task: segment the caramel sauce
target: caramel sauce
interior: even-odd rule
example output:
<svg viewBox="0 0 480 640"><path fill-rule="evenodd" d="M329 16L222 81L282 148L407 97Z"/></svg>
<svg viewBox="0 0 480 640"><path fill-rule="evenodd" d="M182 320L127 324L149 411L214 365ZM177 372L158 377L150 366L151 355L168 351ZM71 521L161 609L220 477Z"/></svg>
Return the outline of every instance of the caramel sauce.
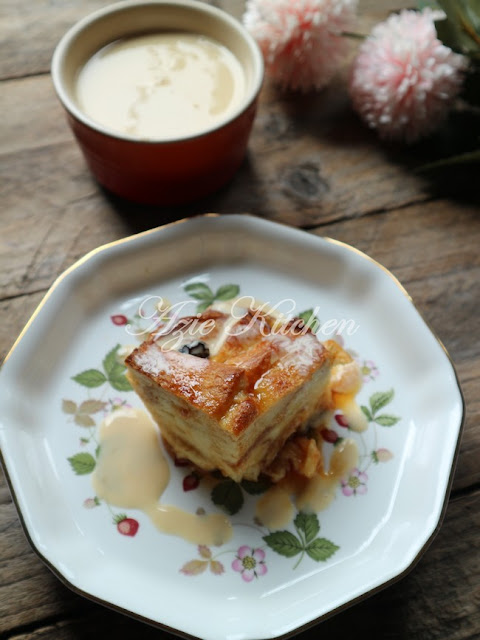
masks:
<svg viewBox="0 0 480 640"><path fill-rule="evenodd" d="M343 477L357 465L358 459L358 449L354 440L346 439L333 449L328 471L321 468L312 478L308 479L295 474L289 474L279 483L267 491L257 503L256 508L256 517L262 524L270 529L277 529L287 525L292 518L294 506L299 510L318 512L327 508L334 499L338 485Z"/></svg>

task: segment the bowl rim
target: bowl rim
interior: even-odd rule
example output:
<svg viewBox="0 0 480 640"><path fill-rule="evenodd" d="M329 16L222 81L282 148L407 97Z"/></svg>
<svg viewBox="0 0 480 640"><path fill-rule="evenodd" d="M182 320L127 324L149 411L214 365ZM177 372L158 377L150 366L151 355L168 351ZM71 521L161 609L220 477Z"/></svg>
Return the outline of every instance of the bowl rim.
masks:
<svg viewBox="0 0 480 640"><path fill-rule="evenodd" d="M65 33L56 46L51 61L51 76L54 88L58 98L69 115L87 127L105 136L127 142L140 144L167 145L179 142L185 142L206 136L231 124L250 108L257 99L263 84L264 76L264 62L262 53L257 43L241 22L225 11L209 4L196 0L145 0L139 1L123 0L99 9L85 16L72 25ZM211 126L196 133L170 138L142 138L130 135L111 129L92 119L81 110L69 95L65 87L62 74L62 65L72 43L82 32L86 30L94 23L106 16L128 9L140 11L146 7L156 6L163 7L169 6L176 7L182 7L205 13L217 18L228 24L243 38L252 54L254 65L254 74L252 86L234 111Z"/></svg>

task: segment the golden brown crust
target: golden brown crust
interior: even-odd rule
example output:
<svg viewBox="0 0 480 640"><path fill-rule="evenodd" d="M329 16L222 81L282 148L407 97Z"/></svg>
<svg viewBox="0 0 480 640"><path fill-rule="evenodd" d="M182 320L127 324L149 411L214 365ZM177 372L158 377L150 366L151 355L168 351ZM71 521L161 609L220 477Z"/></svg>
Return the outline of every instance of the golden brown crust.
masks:
<svg viewBox="0 0 480 640"><path fill-rule="evenodd" d="M154 380L157 385L204 411L213 417L218 418L224 415L230 406L235 396L246 384L246 377L244 371L234 366L210 361L175 351L162 351L156 347L154 338L150 338L128 356L125 362L126 366L139 372ZM147 355L156 360L158 367L149 369Z"/></svg>
<svg viewBox="0 0 480 640"><path fill-rule="evenodd" d="M348 352L344 350L340 344L334 340L328 340L323 343L324 346L332 356L334 364L346 364L352 362L353 359Z"/></svg>
<svg viewBox="0 0 480 640"><path fill-rule="evenodd" d="M301 320L297 319L279 327L273 318L247 310L242 318L235 320L231 315L214 310L208 310L202 314L182 319L169 330L153 334L125 360L132 385L151 412L178 457L189 457L199 467L205 469L220 468L222 472L237 480L243 478L256 479L261 471L270 465L289 437L305 426L311 417L321 409L320 400L325 390L333 357L310 330L306 330ZM183 347L188 351L195 340L202 340L210 351L210 358L204 358L180 352Z"/></svg>

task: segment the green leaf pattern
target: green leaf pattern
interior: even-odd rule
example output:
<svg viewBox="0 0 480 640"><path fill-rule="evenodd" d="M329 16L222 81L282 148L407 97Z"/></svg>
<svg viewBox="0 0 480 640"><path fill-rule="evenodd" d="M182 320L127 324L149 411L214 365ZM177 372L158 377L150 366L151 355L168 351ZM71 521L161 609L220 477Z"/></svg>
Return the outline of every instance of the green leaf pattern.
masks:
<svg viewBox="0 0 480 640"><path fill-rule="evenodd" d="M264 536L263 539L272 550L279 554L289 558L295 556L301 552L303 548L300 540L292 533L286 530L284 531L277 531Z"/></svg>
<svg viewBox="0 0 480 640"><path fill-rule="evenodd" d="M216 301L227 301L237 297L240 291L240 287L236 284L228 284L220 286L215 293L205 282L194 282L185 285L184 290L188 295L194 299L199 301L196 309L197 313L201 313L204 311Z"/></svg>
<svg viewBox="0 0 480 640"><path fill-rule="evenodd" d="M305 537L305 541L308 543L315 539L319 532L320 528L318 518L312 517L312 514L308 514L301 512L299 512L294 520L294 524L298 531L302 531Z"/></svg>
<svg viewBox="0 0 480 640"><path fill-rule="evenodd" d="M68 458L68 460L75 474L79 475L83 475L92 473L95 468L96 464L95 458L89 453L85 452L80 452Z"/></svg>
<svg viewBox="0 0 480 640"><path fill-rule="evenodd" d="M240 511L244 503L244 498L239 484L236 483L232 480L223 480L212 489L211 497L214 504L221 507L230 515L234 515Z"/></svg>
<svg viewBox="0 0 480 640"><path fill-rule="evenodd" d="M315 315L313 309L309 309L298 314L298 316L313 333L317 333L318 329L320 328L321 324L319 320Z"/></svg>
<svg viewBox="0 0 480 640"><path fill-rule="evenodd" d="M100 386L106 382L107 380L106 376L100 371L96 369L88 369L71 378L79 384L88 388L95 388Z"/></svg>
<svg viewBox="0 0 480 640"><path fill-rule="evenodd" d="M312 513L299 512L294 520L294 524L296 531L296 535L287 530L278 531L272 532L262 538L270 548L278 554L288 558L300 556L294 568L298 566L304 557L305 554L313 560L317 562L325 562L340 548L329 540L325 538L317 537L320 530L320 526L318 518L316 514Z"/></svg>
<svg viewBox="0 0 480 640"><path fill-rule="evenodd" d="M391 414L382 414L378 415L378 412L391 402L394 397L394 390L392 389L385 392L377 392L371 395L369 401L370 408L364 405L360 406L363 413L369 422L373 422L384 427L391 427L398 423L400 419L399 417Z"/></svg>
<svg viewBox="0 0 480 640"><path fill-rule="evenodd" d="M103 372L98 369L88 369L72 377L77 383L88 388L94 388L99 387L108 382L116 391L130 391L132 387L125 376L126 367L118 361L118 352L121 345L117 344L106 356L103 361Z"/></svg>

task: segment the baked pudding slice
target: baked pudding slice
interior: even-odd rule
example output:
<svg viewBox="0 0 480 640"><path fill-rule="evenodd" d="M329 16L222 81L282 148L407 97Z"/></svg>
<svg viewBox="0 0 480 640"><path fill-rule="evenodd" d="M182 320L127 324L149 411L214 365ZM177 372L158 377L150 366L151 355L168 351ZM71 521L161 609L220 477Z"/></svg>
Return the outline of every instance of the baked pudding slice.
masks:
<svg viewBox="0 0 480 640"><path fill-rule="evenodd" d="M243 479L254 480L266 470L291 436L306 431L310 420L324 409L333 357L299 318L280 324L271 316L244 309L240 318L211 309L200 315L184 318L166 332L155 332L126 358L127 377L158 425L167 445L177 458L187 459L204 471L218 470L237 482Z"/></svg>

